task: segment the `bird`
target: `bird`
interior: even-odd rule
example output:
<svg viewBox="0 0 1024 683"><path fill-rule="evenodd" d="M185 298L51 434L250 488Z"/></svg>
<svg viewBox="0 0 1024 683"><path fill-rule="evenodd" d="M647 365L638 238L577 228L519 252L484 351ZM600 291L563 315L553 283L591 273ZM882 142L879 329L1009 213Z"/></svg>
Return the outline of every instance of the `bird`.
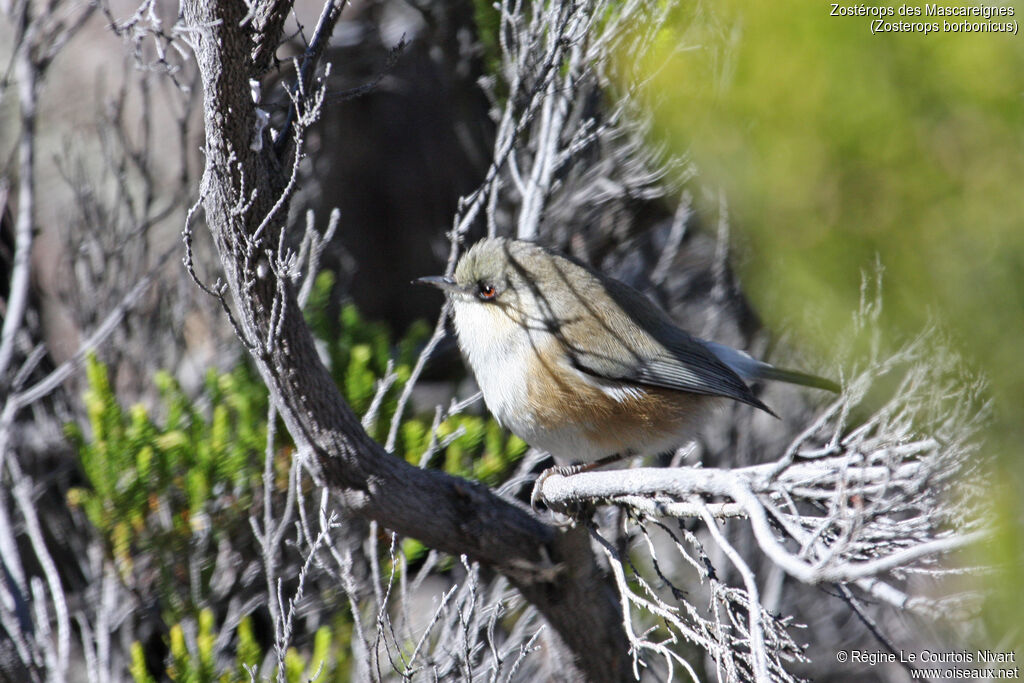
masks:
<svg viewBox="0 0 1024 683"><path fill-rule="evenodd" d="M840 387L829 380L806 373L778 368L736 349L690 335L641 292L573 258L533 242L495 237L480 239L462 255L452 276L426 276L413 282L439 287L448 297L458 344L480 387L486 405L497 421L531 446L549 453L560 466L574 466L573 472L609 464L619 459L668 453L692 439L711 410L731 399L776 415L746 384L752 380L774 380L838 392Z"/></svg>

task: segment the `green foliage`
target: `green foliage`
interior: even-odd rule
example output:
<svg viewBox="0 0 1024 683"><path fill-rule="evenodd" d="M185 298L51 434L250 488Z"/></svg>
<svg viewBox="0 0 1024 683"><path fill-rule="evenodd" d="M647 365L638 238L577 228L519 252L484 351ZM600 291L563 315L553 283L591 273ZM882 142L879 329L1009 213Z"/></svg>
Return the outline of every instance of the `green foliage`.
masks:
<svg viewBox="0 0 1024 683"><path fill-rule="evenodd" d="M254 638L251 621L247 616L241 620L234 634L235 652L232 665L222 672L217 671L217 653L214 646L219 637L214 628L214 616L211 610L205 608L199 612L195 638L188 638L185 626L179 622L170 627L170 662L166 672L168 679L177 683L250 683L252 670L256 675L256 680L277 680L276 660L268 658ZM289 683L343 683L348 681L348 663L349 633L344 628L338 635L327 625L314 632L310 653L306 655L291 647L285 654L285 680ZM132 647L133 660L131 671L135 683L151 683L153 679L146 670L142 657L142 646L135 642ZM265 670L261 665L266 660Z"/></svg>
<svg viewBox="0 0 1024 683"><path fill-rule="evenodd" d="M1024 369L1016 335L1024 326L1024 211L1022 140L1024 136L1024 48L1013 33L949 31L944 22L963 24L964 17L899 16L901 6L925 10L926 4L881 4L897 12L885 21L938 22L937 33L871 33L872 16L830 16L831 3L778 3L728 1L692 4L664 31L644 68L650 74L649 97L663 141L696 161L713 199L702 208L716 217L718 188L724 188L734 235L741 234L746 254L745 287L769 323L797 325L802 343L816 343L824 354L836 343L834 336L858 305L861 271L871 268L877 253L885 272L884 341L895 347L932 317L938 317L963 341L963 350L991 379L998 421L989 436L989 451L1003 454L999 466L1016 473L993 483L994 488L1024 477L1024 461L1018 457L1024 433ZM1024 605L1024 576L1019 559L1024 553L1020 497L1007 489L992 498L1003 506L1000 539L988 546L1011 558L1006 620L1011 623ZM967 17L974 23L1021 21L1022 4L1011 2L1012 17Z"/></svg>
<svg viewBox="0 0 1024 683"><path fill-rule="evenodd" d="M243 364L228 373L209 372L200 396L189 398L166 371L153 377L160 396L157 407L122 406L115 395L106 367L93 356L86 363L88 431L71 424L66 430L78 453L87 485L69 492L69 502L81 508L102 535L123 579L146 593L159 596L162 615L169 628L169 678L190 683L249 681L247 667L256 667L268 659L247 618L242 620L234 634L236 658L229 668L213 649L216 638L213 612L208 608L214 560L208 553L224 540L244 558L257 558L259 552L248 521L255 494L261 490L267 432L267 392L254 370ZM383 441L430 327L416 323L397 344L386 325L364 320L353 305L343 306L337 315L330 315L329 302L333 276L325 272L318 279L306 314L338 385L356 413L366 412L389 365L397 377L380 404L372 435ZM526 443L505 433L493 419L462 414L442 421L434 434L431 416L412 416L400 423L395 454L417 464L429 449L431 463L453 474L498 484L526 449ZM288 681L310 681L324 661L318 681L345 680L349 668L348 651L351 623L339 617L330 629L317 630L307 654L291 649L285 660ZM278 444L275 459L274 495L284 495L291 449L285 442ZM133 646L130 670L136 682L151 681L140 643ZM408 539L403 547L411 559L425 551L420 543Z"/></svg>
<svg viewBox="0 0 1024 683"><path fill-rule="evenodd" d="M253 633L251 618L246 615L240 622L236 632L237 639L236 648L236 659L234 673L235 679L240 681L248 680L248 671L259 665L263 658L263 652Z"/></svg>
<svg viewBox="0 0 1024 683"><path fill-rule="evenodd" d="M514 435L508 434L493 419L467 415L457 415L442 421L437 427L436 436L438 443L450 442L440 455L440 461L445 471L458 476L479 480L491 485L499 483L507 472L509 466L525 453L527 444ZM431 447L431 424L425 420L411 419L403 422L399 435L408 460L415 463L426 450Z"/></svg>
<svg viewBox="0 0 1024 683"><path fill-rule="evenodd" d="M160 395L165 418L160 425L141 404L125 409L115 398L106 367L94 357L89 357L86 370L89 387L84 397L91 433L87 436L75 425L69 425L66 432L76 448L89 486L69 491L70 503L80 506L103 535L123 577L131 582L136 557L146 556L150 570L159 571L159 588L172 619L192 610L189 585L197 579L205 586L213 566L202 567L203 576L189 578L188 558L196 537L211 533L215 541L227 534L244 533L254 490L259 484L266 433L266 391L245 366L224 374L209 372L202 397L192 402L167 372L158 373L154 380ZM211 405L209 420L197 405Z"/></svg>
<svg viewBox="0 0 1024 683"><path fill-rule="evenodd" d="M484 67L487 74L500 74L501 58L499 37L501 18L500 11L494 3L487 0L473 0L473 15L476 28L477 38L483 50Z"/></svg>
<svg viewBox="0 0 1024 683"><path fill-rule="evenodd" d="M179 624L174 624L170 630L170 640L171 662L167 672L170 679L184 683L211 683L216 680L214 665L215 654L214 650L215 636L213 629L213 613L208 609L202 609L199 614L197 634L192 648L188 647L183 627Z"/></svg>
<svg viewBox="0 0 1024 683"><path fill-rule="evenodd" d="M712 185L726 188L731 218L749 244L748 291L760 301L760 310L774 322L803 318L819 322L803 334L829 348L828 332L841 326L858 304L860 274L879 254L887 273L886 321L892 331L916 331L933 311L941 310L976 348L986 349L982 362L999 368L999 381L1019 409L1024 406L1024 367L1012 346L1001 342L1009 313L1016 328L1024 327L1024 196L1018 184L1024 172L1020 143L1024 123L1020 94L1024 88L1024 55L1018 36L1002 33L871 34L869 17L830 17L829 5L805 3L780 12L773 2L696 4L664 32L663 40L650 57L650 95L662 134L677 150L691 153ZM942 21L941 17L910 17L911 21Z"/></svg>
<svg viewBox="0 0 1024 683"><path fill-rule="evenodd" d="M142 644L136 641L131 645L131 656L130 673L133 680L137 683L155 683L154 679L149 673L147 668Z"/></svg>
<svg viewBox="0 0 1024 683"><path fill-rule="evenodd" d="M306 317L315 335L325 343L329 368L347 400L357 414L363 414L369 407L376 390L377 381L386 374L389 362L393 362L398 380L385 397L376 428L370 433L380 441L386 436L387 426L393 416L400 389L409 378L420 347L430 334L430 329L422 320L414 323L404 338L392 349L392 336L386 324L364 320L353 304L342 305L338 318L332 319L329 313L329 300L334 281L333 273L325 271L317 277L306 312Z"/></svg>

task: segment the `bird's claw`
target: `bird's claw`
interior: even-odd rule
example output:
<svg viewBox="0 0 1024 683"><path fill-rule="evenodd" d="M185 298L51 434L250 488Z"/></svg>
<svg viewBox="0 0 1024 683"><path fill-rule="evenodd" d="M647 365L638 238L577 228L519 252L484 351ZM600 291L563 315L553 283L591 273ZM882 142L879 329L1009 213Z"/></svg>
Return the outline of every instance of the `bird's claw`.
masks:
<svg viewBox="0 0 1024 683"><path fill-rule="evenodd" d="M547 504L543 497L542 491L544 482L553 475L570 476L578 473L584 470L586 466L577 464L568 466L556 466L548 468L541 472L536 481L532 491L530 500L533 511L539 513L539 504L543 502Z"/></svg>

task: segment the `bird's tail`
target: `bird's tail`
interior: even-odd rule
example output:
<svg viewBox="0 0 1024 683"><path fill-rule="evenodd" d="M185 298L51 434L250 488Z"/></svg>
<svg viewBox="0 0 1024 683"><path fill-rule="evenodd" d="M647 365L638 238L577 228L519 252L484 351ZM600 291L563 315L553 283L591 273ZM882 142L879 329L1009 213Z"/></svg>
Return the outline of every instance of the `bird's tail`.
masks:
<svg viewBox="0 0 1024 683"><path fill-rule="evenodd" d="M784 382L826 390L835 393L840 393L840 387L837 383L827 379L806 373L779 368L758 360L744 352L718 343L701 340L704 345L722 362L744 379L749 380L765 379Z"/></svg>

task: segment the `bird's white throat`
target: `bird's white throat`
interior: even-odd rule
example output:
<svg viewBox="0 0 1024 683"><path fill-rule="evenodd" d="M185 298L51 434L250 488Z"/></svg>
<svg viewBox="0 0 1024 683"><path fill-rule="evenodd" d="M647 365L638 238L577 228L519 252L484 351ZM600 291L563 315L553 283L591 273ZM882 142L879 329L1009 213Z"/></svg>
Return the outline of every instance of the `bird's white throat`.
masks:
<svg viewBox="0 0 1024 683"><path fill-rule="evenodd" d="M460 348L471 366L488 408L503 426L512 428L522 420L527 400L527 355L532 351L528 332L499 308L470 301L453 300L453 315Z"/></svg>

